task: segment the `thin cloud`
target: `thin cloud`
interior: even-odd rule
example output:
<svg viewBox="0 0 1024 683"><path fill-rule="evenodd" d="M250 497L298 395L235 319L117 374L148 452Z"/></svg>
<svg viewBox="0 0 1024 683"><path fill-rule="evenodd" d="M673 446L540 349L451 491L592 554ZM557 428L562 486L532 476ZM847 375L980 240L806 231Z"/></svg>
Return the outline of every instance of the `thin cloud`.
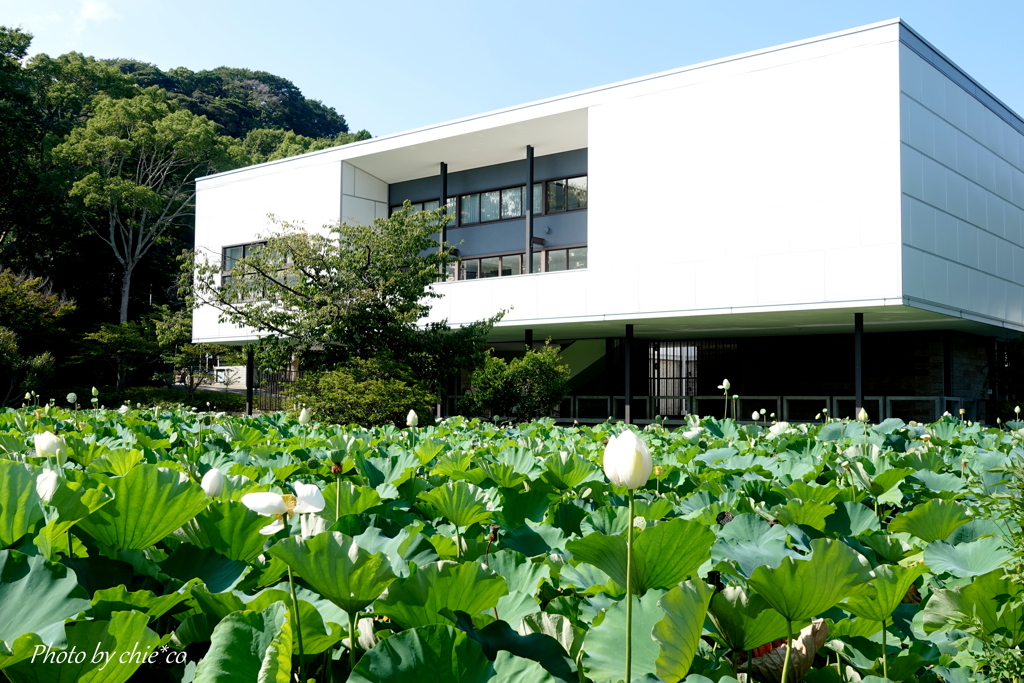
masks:
<svg viewBox="0 0 1024 683"><path fill-rule="evenodd" d="M79 18L83 21L87 22L91 21L99 23L120 17L107 3L100 0L85 0L82 4L79 13Z"/></svg>

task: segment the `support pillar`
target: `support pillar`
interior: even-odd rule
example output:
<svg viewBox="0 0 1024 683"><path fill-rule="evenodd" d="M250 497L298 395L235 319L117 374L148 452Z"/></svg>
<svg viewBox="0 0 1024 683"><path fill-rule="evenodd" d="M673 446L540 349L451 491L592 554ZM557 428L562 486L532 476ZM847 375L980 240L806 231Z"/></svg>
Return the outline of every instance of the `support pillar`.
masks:
<svg viewBox="0 0 1024 683"><path fill-rule="evenodd" d="M525 230L525 248L523 273L533 273L533 214L534 210L533 201L534 169L534 148L528 145L526 149L527 172L524 202Z"/></svg>
<svg viewBox="0 0 1024 683"><path fill-rule="evenodd" d="M443 208L447 206L447 164L441 161L440 169L439 207ZM443 245L447 242L447 231L448 223L447 221L442 224L439 237L440 241L439 249L443 249Z"/></svg>
<svg viewBox="0 0 1024 683"><path fill-rule="evenodd" d="M857 417L864 405L863 386L862 357L862 345L864 318L863 313L855 313L854 348L854 359L855 413L854 417ZM876 420L880 419L881 415L869 416Z"/></svg>
<svg viewBox="0 0 1024 683"><path fill-rule="evenodd" d="M245 372L246 376L246 414L250 416L254 413L254 381L255 377L254 358L254 350L251 346L246 349L246 368Z"/></svg>
<svg viewBox="0 0 1024 683"><path fill-rule="evenodd" d="M627 425L632 424L631 405L632 401L631 374L632 352L634 329L633 324L627 324L624 347L625 374L624 372L624 420Z"/></svg>

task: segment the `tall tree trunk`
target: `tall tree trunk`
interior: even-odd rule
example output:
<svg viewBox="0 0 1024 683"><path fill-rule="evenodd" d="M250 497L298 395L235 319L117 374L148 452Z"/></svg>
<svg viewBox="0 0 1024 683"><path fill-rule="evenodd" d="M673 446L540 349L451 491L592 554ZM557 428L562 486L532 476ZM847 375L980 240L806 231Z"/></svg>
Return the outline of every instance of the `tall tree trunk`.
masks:
<svg viewBox="0 0 1024 683"><path fill-rule="evenodd" d="M129 296L132 272L134 264L130 263L125 266L122 279L121 292L120 314L119 321L122 325L128 321L128 308Z"/></svg>

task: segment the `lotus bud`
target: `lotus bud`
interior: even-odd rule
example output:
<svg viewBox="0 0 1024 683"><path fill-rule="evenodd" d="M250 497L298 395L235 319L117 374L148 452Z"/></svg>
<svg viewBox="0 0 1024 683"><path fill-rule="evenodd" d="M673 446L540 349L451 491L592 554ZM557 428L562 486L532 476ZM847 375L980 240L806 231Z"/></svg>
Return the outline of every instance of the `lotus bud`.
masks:
<svg viewBox="0 0 1024 683"><path fill-rule="evenodd" d="M869 418L868 414L865 408L861 407L857 415L857 420L864 423L868 422Z"/></svg>
<svg viewBox="0 0 1024 683"><path fill-rule="evenodd" d="M760 414L758 411L754 411L751 416L752 421L756 421L760 418Z"/></svg>
<svg viewBox="0 0 1024 683"><path fill-rule="evenodd" d="M418 416L415 411L411 409L408 413L406 423L409 428L413 428L417 427L418 423Z"/></svg>
<svg viewBox="0 0 1024 683"><path fill-rule="evenodd" d="M303 408L300 412L298 418L298 422L305 425L309 423L311 419L311 414L308 408Z"/></svg>
<svg viewBox="0 0 1024 683"><path fill-rule="evenodd" d="M44 502L49 503L52 499L59 485L59 475L53 470L44 469L37 477L35 486L37 494Z"/></svg>
<svg viewBox="0 0 1024 683"><path fill-rule="evenodd" d="M91 390L91 393L93 397L98 397L99 395L99 391L94 385Z"/></svg>
<svg viewBox="0 0 1024 683"><path fill-rule="evenodd" d="M1014 411L1017 416L1019 416L1021 409L1019 405L1014 408Z"/></svg>
<svg viewBox="0 0 1024 683"><path fill-rule="evenodd" d="M26 392L24 398L26 401L30 401L32 399L31 392Z"/></svg>
<svg viewBox="0 0 1024 683"><path fill-rule="evenodd" d="M203 477L201 481L201 486L205 492L210 497L216 497L220 495L224 487L225 477L221 470L215 467L209 470Z"/></svg>
<svg viewBox="0 0 1024 683"><path fill-rule="evenodd" d="M731 385L728 379L723 379L722 383L718 386L719 389L723 389L724 391L728 391L731 387Z"/></svg>
<svg viewBox="0 0 1024 683"><path fill-rule="evenodd" d="M815 419L816 420L820 420L822 415L820 412L816 414Z"/></svg>
<svg viewBox="0 0 1024 683"><path fill-rule="evenodd" d="M65 462L67 457L67 445L63 438L56 435L51 432L43 432L34 435L34 443L37 456L42 458L55 457L58 464L62 466Z"/></svg>
<svg viewBox="0 0 1024 683"><path fill-rule="evenodd" d="M609 480L616 486L623 486L631 490L635 489L646 483L650 477L653 469L653 464L649 449L632 430L628 429L619 435L610 438L604 453L604 471Z"/></svg>

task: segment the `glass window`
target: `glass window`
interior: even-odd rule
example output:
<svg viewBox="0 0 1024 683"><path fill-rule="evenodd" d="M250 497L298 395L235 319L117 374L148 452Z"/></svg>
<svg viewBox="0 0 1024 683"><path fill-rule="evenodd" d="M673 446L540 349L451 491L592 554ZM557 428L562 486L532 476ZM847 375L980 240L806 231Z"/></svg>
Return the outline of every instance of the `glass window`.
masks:
<svg viewBox="0 0 1024 683"><path fill-rule="evenodd" d="M522 265L522 257L519 253L512 255L506 255L501 257L501 276L519 275L521 273Z"/></svg>
<svg viewBox="0 0 1024 683"><path fill-rule="evenodd" d="M586 208L587 206L587 177L570 178L567 182L568 186L567 199L567 206L568 210Z"/></svg>
<svg viewBox="0 0 1024 683"><path fill-rule="evenodd" d="M473 194L471 195L465 195L461 197L460 224L475 223L480 221L480 194Z"/></svg>
<svg viewBox="0 0 1024 683"><path fill-rule="evenodd" d="M431 201L423 202L421 206L423 211L431 211L435 210L439 208L439 202L440 201L436 200Z"/></svg>
<svg viewBox="0 0 1024 683"><path fill-rule="evenodd" d="M228 247L224 249L224 255L222 267L222 271L230 271L233 269L235 262L243 256L243 246L235 246L233 247Z"/></svg>
<svg viewBox="0 0 1024 683"><path fill-rule="evenodd" d="M533 187L533 206L532 210L535 215L541 214L544 212L543 199L543 183L535 183Z"/></svg>
<svg viewBox="0 0 1024 683"><path fill-rule="evenodd" d="M523 204L523 187L505 189L501 193L501 217L504 219L520 217L523 213L522 202Z"/></svg>
<svg viewBox="0 0 1024 683"><path fill-rule="evenodd" d="M579 247L577 248L572 248L568 250L568 270L579 269L583 269L587 268L587 247Z"/></svg>
<svg viewBox="0 0 1024 683"><path fill-rule="evenodd" d="M557 250L551 250L547 251L547 271L550 272L566 270L566 250L562 249Z"/></svg>
<svg viewBox="0 0 1024 683"><path fill-rule="evenodd" d="M249 256L253 254L257 253L261 250L264 245L261 241L257 243L248 244L243 246L243 250L244 256Z"/></svg>
<svg viewBox="0 0 1024 683"><path fill-rule="evenodd" d="M497 277L499 274L500 257L489 257L487 258L480 259L480 278Z"/></svg>
<svg viewBox="0 0 1024 683"><path fill-rule="evenodd" d="M499 220L500 216L500 191L483 192L480 196L480 222L486 222Z"/></svg>
<svg viewBox="0 0 1024 683"><path fill-rule="evenodd" d="M532 264L533 266L532 273L538 273L542 272L542 265L543 251L534 251L533 254Z"/></svg>
<svg viewBox="0 0 1024 683"><path fill-rule="evenodd" d="M446 264L445 269L445 273L444 280L448 281L452 281L456 280L457 273L458 269L457 267L458 263L454 261Z"/></svg>
<svg viewBox="0 0 1024 683"><path fill-rule="evenodd" d="M447 211L449 218L448 225L453 227L456 223L457 207L457 197L449 197L446 201Z"/></svg>
<svg viewBox="0 0 1024 683"><path fill-rule="evenodd" d="M479 275L479 260L475 259L470 260L465 260L461 262L460 273L460 279L477 279Z"/></svg>
<svg viewBox="0 0 1024 683"><path fill-rule="evenodd" d="M564 211L566 207L566 180L555 180L547 182L547 201L546 212L560 211Z"/></svg>

